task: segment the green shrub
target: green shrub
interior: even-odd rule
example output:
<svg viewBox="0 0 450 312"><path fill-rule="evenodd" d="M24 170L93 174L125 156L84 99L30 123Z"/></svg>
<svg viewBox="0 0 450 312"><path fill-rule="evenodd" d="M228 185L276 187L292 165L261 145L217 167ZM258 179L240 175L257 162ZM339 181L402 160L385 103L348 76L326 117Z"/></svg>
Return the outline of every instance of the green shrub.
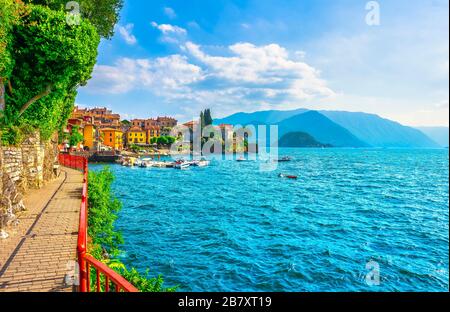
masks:
<svg viewBox="0 0 450 312"><path fill-rule="evenodd" d="M111 187L114 177L113 173L109 167L105 166L101 171L97 172L90 171L88 178L88 201L89 205L88 222L88 233L93 243L89 247L89 253L95 258L101 261L121 275L138 289L143 292L170 292L175 291L177 287L165 288L163 286L164 281L161 275L155 277L151 277L148 270L142 274L133 267L129 268L119 259L121 253L120 246L124 242L121 233L117 232L114 227L114 223L121 208L121 202L112 196ZM95 290L96 279L92 277L91 282L91 289ZM101 277L101 285L104 285L105 281L104 277ZM95 272L91 271L91 276L95 276Z"/></svg>
<svg viewBox="0 0 450 312"><path fill-rule="evenodd" d="M72 148L72 146L76 146L80 143L84 141L84 138L82 134L80 133L79 132L79 126L73 126L72 129L71 134L69 137L69 143Z"/></svg>

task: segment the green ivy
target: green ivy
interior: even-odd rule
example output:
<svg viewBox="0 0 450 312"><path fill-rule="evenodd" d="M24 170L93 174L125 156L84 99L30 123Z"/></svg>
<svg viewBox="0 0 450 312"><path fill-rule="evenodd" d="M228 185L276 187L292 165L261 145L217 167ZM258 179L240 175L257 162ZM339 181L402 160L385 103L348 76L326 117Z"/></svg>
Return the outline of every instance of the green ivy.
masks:
<svg viewBox="0 0 450 312"><path fill-rule="evenodd" d="M100 39L96 29L88 19L81 19L80 25L69 25L66 20L66 13L62 10L54 10L42 5L24 4L15 0L0 0L0 80L2 84L0 88L5 91L5 100L6 108L4 114L17 117L11 126L3 127L3 135L7 137L13 134L6 134L8 128L14 133L15 126L19 128L23 125L29 125L41 131L41 137L45 140L50 138L52 134L65 126L72 111L78 87L86 84L89 79L96 61L97 51Z"/></svg>

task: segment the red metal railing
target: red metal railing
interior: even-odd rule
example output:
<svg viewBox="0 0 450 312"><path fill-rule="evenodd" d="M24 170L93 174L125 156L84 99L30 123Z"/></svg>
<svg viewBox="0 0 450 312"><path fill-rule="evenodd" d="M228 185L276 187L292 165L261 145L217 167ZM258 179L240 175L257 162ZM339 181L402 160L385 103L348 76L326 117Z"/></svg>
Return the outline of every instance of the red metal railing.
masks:
<svg viewBox="0 0 450 312"><path fill-rule="evenodd" d="M85 170L85 164L86 158L78 156L67 154L59 154L59 163L63 166L83 171ZM87 166L86 169L87 171ZM85 175L87 174L86 172Z"/></svg>
<svg viewBox="0 0 450 312"><path fill-rule="evenodd" d="M95 273L95 290L98 292L106 291L105 292L121 291L126 292L135 292L139 291L135 287L116 272L111 269L101 262L89 255L87 251L88 207L88 163L87 158L68 154L59 154L59 163L63 166L83 171L83 182L82 197L80 213L79 228L78 236L77 251L80 275L80 292L90 292L92 279L91 274L93 270ZM102 282L103 275L104 285Z"/></svg>

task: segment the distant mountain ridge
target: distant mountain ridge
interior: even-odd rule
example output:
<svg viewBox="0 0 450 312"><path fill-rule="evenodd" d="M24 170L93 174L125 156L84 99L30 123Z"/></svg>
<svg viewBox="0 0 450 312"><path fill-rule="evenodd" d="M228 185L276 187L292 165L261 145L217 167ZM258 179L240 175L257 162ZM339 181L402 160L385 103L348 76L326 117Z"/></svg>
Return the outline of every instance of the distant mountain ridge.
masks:
<svg viewBox="0 0 450 312"><path fill-rule="evenodd" d="M432 139L441 146L444 147L449 147L449 127L416 127L416 128L424 133L429 137Z"/></svg>
<svg viewBox="0 0 450 312"><path fill-rule="evenodd" d="M328 144L338 147L401 147L424 148L435 148L440 146L420 130L405 126L393 121L385 119L373 114L348 112L342 111L319 111L304 109L297 109L288 111L270 110L251 113L237 113L224 118L215 120L214 123L219 124L246 125L250 124L257 125L278 125L280 138L290 133L299 132L307 133L317 141L323 144Z"/></svg>
<svg viewBox="0 0 450 312"><path fill-rule="evenodd" d="M409 147L426 148L439 147L439 145L422 132L411 127L404 126L396 122L376 116L378 115L357 112L325 111L320 112L343 127L347 129L357 137L372 146L377 147Z"/></svg>

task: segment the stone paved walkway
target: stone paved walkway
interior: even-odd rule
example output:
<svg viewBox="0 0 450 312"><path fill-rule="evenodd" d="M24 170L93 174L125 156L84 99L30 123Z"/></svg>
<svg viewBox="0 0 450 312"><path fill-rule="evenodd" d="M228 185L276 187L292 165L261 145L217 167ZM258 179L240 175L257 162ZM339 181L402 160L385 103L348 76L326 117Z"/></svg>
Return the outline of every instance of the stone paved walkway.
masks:
<svg viewBox="0 0 450 312"><path fill-rule="evenodd" d="M26 196L24 202L28 210L19 217L20 222L18 226L8 230L10 237L4 240L0 240L0 292L11 291L41 292L62 291L73 291L73 286L65 284L65 276L71 270L67 267L76 259L76 251L83 176L80 172L63 167L60 177L39 190L33 190Z"/></svg>

